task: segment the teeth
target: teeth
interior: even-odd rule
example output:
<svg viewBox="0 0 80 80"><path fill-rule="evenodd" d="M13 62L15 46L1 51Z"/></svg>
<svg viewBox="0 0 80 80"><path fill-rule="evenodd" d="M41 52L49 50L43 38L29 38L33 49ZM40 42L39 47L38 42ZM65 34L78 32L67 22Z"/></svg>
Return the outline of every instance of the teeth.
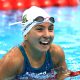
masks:
<svg viewBox="0 0 80 80"><path fill-rule="evenodd" d="M47 44L49 42L41 42Z"/></svg>
<svg viewBox="0 0 80 80"><path fill-rule="evenodd" d="M47 45L51 42L50 41L49 39L44 39L43 37L40 41L40 44Z"/></svg>
<svg viewBox="0 0 80 80"><path fill-rule="evenodd" d="M48 42L44 42L40 41L40 44L47 45L50 43Z"/></svg>

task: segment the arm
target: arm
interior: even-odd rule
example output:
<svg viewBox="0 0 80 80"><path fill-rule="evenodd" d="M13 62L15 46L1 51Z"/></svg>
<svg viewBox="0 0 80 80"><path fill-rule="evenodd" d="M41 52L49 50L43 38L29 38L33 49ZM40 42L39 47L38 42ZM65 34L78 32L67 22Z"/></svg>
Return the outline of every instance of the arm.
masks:
<svg viewBox="0 0 80 80"><path fill-rule="evenodd" d="M10 80L14 78L17 73L17 71L19 67L19 59L17 57L18 53L17 55L17 50L18 49L14 48L11 50L1 59L0 64L0 80Z"/></svg>
<svg viewBox="0 0 80 80"><path fill-rule="evenodd" d="M58 57L59 60L57 66L60 68L58 69L57 70L57 80L63 80L67 77L69 76L70 72L67 68L67 66L65 60L65 56L63 50L62 51L61 47L58 46L57 50L58 49L57 51Z"/></svg>
<svg viewBox="0 0 80 80"><path fill-rule="evenodd" d="M56 78L57 78L57 80L64 80L65 78L68 77L70 73L70 71L67 69L66 62L65 62L65 56L63 50L61 49L62 48L56 45L52 45L52 49L51 52L52 52L52 55L53 56L52 59L53 59L53 61L55 63L55 70L56 70L57 74ZM54 60L54 59L56 59ZM55 58L56 57L56 58Z"/></svg>

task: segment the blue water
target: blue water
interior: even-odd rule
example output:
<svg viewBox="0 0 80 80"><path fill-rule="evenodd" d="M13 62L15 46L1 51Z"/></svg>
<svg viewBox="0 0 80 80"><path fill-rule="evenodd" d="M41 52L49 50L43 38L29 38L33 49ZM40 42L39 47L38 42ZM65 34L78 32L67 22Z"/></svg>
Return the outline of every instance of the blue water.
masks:
<svg viewBox="0 0 80 80"><path fill-rule="evenodd" d="M54 37L53 43L54 43L61 46L63 49L65 53L66 62L68 67L68 69L75 71L80 70L80 6L76 6L78 7L56 7L44 8L45 10L49 12L50 15L54 17L56 21L54 25L55 25L54 29L55 35L55 39ZM23 11L19 10L15 11L0 11L0 59L14 46L18 44L23 41L22 31L21 30L21 26L20 24L13 26L9 26L9 24L14 22L19 21L21 20L21 16ZM78 76L71 79L72 80L80 80L80 76ZM65 79L68 80L70 80L70 78Z"/></svg>

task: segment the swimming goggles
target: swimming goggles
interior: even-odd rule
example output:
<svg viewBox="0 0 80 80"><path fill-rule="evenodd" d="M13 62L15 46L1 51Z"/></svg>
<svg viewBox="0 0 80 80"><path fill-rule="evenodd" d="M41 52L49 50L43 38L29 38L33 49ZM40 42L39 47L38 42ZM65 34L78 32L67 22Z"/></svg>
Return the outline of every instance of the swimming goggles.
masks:
<svg viewBox="0 0 80 80"><path fill-rule="evenodd" d="M23 31L24 31L34 22L35 22L40 23L45 21L48 20L52 23L56 22L55 21L53 17L49 17L45 18L41 16L36 17L33 21L33 22L32 22L25 27ZM24 23L23 22L23 24L24 24Z"/></svg>
<svg viewBox="0 0 80 80"><path fill-rule="evenodd" d="M32 21L41 22L42 22L46 19L50 20L53 24L55 21L53 17L49 17L45 18L41 16L39 16Z"/></svg>

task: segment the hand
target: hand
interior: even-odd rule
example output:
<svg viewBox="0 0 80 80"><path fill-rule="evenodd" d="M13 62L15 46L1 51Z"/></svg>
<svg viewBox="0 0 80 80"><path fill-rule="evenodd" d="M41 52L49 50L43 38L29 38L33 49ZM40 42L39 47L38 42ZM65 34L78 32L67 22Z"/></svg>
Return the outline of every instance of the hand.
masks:
<svg viewBox="0 0 80 80"><path fill-rule="evenodd" d="M72 71L69 71L65 73L59 73L56 75L56 79L59 80L63 80L68 77L70 76L71 72Z"/></svg>

